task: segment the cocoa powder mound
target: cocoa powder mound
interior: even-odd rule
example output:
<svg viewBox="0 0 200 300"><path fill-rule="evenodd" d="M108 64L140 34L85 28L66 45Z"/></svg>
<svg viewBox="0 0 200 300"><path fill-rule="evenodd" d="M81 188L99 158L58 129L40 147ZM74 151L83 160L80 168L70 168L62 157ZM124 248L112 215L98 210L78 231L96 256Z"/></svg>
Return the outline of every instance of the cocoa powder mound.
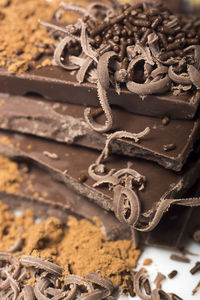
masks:
<svg viewBox="0 0 200 300"><path fill-rule="evenodd" d="M26 0L25 4L23 0L12 0L8 1L2 0L0 2L0 67L6 67L9 73L21 73L26 71L30 67L35 65L35 60L45 54L53 54L50 51L51 47L55 42L53 39L49 38L46 28L39 24L38 20L49 21L53 18L54 13L58 8L61 1L57 0L50 2L43 0ZM77 14L70 12L66 14L64 21L72 23L77 19ZM80 0L75 3L84 6L88 6L88 1ZM45 66L46 64L50 64L50 59L46 59L40 66Z"/></svg>
<svg viewBox="0 0 200 300"><path fill-rule="evenodd" d="M49 218L45 221L41 221L36 224L30 211L26 211L21 216L16 216L10 211L6 205L0 203L0 251L5 251L12 247L18 239L19 248L16 253L18 256L23 254L50 260L59 265L64 269L63 277L71 273L85 277L88 273L98 271L100 276L106 276L110 278L115 285L122 284L124 278L127 278L127 274L130 274L131 270L136 267L137 261L140 255L141 251L134 248L133 243L127 240L111 241L101 233L99 227L84 219L80 221L70 216L67 226L54 218Z"/></svg>

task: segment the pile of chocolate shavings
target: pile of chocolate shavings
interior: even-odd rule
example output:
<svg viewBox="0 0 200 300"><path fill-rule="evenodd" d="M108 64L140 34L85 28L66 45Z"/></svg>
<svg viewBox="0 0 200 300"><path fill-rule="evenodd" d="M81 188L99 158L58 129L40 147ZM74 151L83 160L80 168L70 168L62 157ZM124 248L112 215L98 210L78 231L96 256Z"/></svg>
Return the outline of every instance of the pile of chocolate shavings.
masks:
<svg viewBox="0 0 200 300"><path fill-rule="evenodd" d="M115 1L110 1L113 6L95 2L89 5L87 9L74 4L61 3L60 8L55 15L56 22L60 21L61 16L67 11L77 11L84 16L74 24L64 26L60 24L59 26L43 22L42 24L52 29L60 39L54 52L53 64L61 67L70 71L77 70L76 77L79 82L88 81L97 84L99 98L106 117L106 124L102 127L94 121L89 109L85 110L85 118L94 130L104 132L111 129L112 118L106 92L111 83L119 94L121 86L125 86L130 91L143 97L150 94L163 94L171 91L175 95L192 94L200 88L200 22L198 17L175 15L159 1L150 1L136 1L131 5L127 3L122 5Z"/></svg>

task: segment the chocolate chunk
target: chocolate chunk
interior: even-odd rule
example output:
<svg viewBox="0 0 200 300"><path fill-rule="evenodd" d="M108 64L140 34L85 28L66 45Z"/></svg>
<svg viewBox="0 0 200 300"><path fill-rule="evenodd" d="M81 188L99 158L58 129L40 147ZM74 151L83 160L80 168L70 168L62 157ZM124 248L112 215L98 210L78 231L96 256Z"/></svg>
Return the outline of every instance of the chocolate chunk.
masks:
<svg viewBox="0 0 200 300"><path fill-rule="evenodd" d="M27 160L35 161L45 169L50 171L56 179L71 187L76 192L109 211L114 211L113 198L113 191L109 190L107 186L93 188L94 181L90 178L84 183L80 183L78 179L81 173L87 172L89 166L94 163L97 158L97 154L95 150L66 145L38 138L16 134L1 132L0 137L1 143L0 152L8 156L17 157ZM170 199L180 199L190 187L199 177L199 171L200 159L193 156L180 174L163 168L152 162L134 158L134 170L146 177L147 181L143 190L138 189L137 194L142 207L142 214L139 222L146 225L149 216L153 217L160 204L161 199L166 202ZM123 157L123 160L116 156L112 156L106 167L110 169L120 170L127 167L127 163L131 162L130 158ZM59 158L57 161L42 154L47 150L52 153L56 153ZM3 144L5 137L11 142L11 146ZM187 206L188 199L185 203ZM188 205L191 205L189 201Z"/></svg>
<svg viewBox="0 0 200 300"><path fill-rule="evenodd" d="M6 94L0 94L0 128L39 136L70 144L76 144L99 150L103 149L107 135L93 131L83 119L84 107L76 105L45 101L41 98L28 98L17 96L10 96ZM163 126L163 120L156 118L129 113L119 108L113 108L114 117L117 122L114 126L119 130L125 130L129 132L136 133L144 130L146 127L150 127L150 132L142 139L140 143L136 143L127 139L118 139L113 141L111 145L111 152L130 156L139 157L154 161L167 168L179 171L182 167L193 147L193 145L200 133L200 120L193 121L175 120L171 120L167 126ZM161 148L163 144L170 145L176 145L175 149L169 149L172 151L165 151ZM98 122L102 121L103 117L101 114L98 118Z"/></svg>
<svg viewBox="0 0 200 300"><path fill-rule="evenodd" d="M0 92L5 93L10 93L12 90L12 94L19 95L37 94L42 96L47 99L51 100L76 104L80 104L84 106L99 106L99 103L97 95L97 89L96 85L89 83L78 83L74 75L69 72L58 67L48 66L40 69L36 69L28 71L22 74L13 75L8 73L5 69L0 68ZM192 95L178 96L178 97L171 94L147 96L142 102L139 96L124 89L122 89L119 97L114 90L115 89L109 88L108 93L108 97L110 105L115 105L123 107L126 110L138 114L161 117L168 115L172 119L189 119L193 118L197 110L200 97L198 93Z"/></svg>
<svg viewBox="0 0 200 300"><path fill-rule="evenodd" d="M174 270L172 271L168 274L168 276L171 280L172 279L176 276L178 272L176 271L178 270Z"/></svg>

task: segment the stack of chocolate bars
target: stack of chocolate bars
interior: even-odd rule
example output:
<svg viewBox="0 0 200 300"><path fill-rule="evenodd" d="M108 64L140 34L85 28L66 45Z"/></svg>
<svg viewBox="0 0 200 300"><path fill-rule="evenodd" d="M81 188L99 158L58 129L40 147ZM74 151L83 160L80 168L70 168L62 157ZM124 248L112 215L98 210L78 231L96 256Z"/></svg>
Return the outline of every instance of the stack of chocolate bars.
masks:
<svg viewBox="0 0 200 300"><path fill-rule="evenodd" d="M55 49L52 67L33 68L21 74L9 74L6 69L0 69L0 153L20 163L26 163L26 178L15 195L0 191L0 198L14 208L31 207L36 216L54 215L64 220L69 213L92 220L94 216L99 217L104 232L112 239L133 237L142 243L166 247L179 247L193 220L192 229L197 229L199 223L191 217L200 205L200 156L199 152L200 122L198 110L200 98L200 29L199 22L192 18L187 24L187 17L174 15L160 3L152 1L138 1L132 5L119 5L113 0L113 7L102 4L91 4L87 10L74 5L62 4L59 12L51 23L40 22L49 29L49 34L55 37ZM68 10L76 10L84 15L75 24L66 26L60 22L60 16Z"/></svg>

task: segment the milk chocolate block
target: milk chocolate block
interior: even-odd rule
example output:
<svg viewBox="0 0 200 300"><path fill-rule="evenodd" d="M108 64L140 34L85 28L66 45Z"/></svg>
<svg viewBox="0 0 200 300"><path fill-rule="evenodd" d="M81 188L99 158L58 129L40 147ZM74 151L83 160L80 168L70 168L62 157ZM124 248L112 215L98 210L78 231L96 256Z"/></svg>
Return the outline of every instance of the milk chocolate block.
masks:
<svg viewBox="0 0 200 300"><path fill-rule="evenodd" d="M48 66L40 69L33 69L22 74L10 74L4 69L0 68L0 93L11 93L17 95L25 96L31 94L37 94L49 100L51 100L94 107L99 107L99 101L97 95L97 89L96 85L87 82L81 84L77 82L76 77L69 72L58 67L52 66ZM172 119L192 119L195 115L199 104L200 96L198 92L193 95L188 94L188 95L176 97L171 94L147 96L143 101L137 94L130 93L127 89L122 89L120 96L111 88L108 91L109 104L120 106L126 110L138 114L160 117L168 116Z"/></svg>
<svg viewBox="0 0 200 300"><path fill-rule="evenodd" d="M134 211L138 212L139 218L137 221L139 230L144 231L152 230L159 222L163 214L175 201L171 199L178 199L177 204L188 206L199 205L200 203L199 199L193 199L197 202L193 203L189 198L183 201L179 200L195 182L199 177L200 159L196 153L190 159L181 172L175 172L164 168L152 162L137 158L132 159L128 157L112 156L107 160L105 168L109 177L102 176L97 174L95 176L104 180L95 183L93 166L98 157L98 153L93 150L74 146L66 145L55 142L33 137L10 133L2 131L0 135L0 153L5 155L35 162L41 166L46 170L50 171L57 180L69 186L80 195L97 204L108 211L115 211L115 214L123 213L123 206L121 210L119 206L115 206L116 197L121 193L118 189L122 189L122 193L126 194L127 187L126 183L130 185L130 181L126 180L127 177L133 177L134 183L132 181L131 191L126 196L131 194L138 199ZM90 165L90 172L92 179L88 174L88 169ZM119 184L117 175L122 179ZM134 209L131 206L130 210Z"/></svg>
<svg viewBox="0 0 200 300"><path fill-rule="evenodd" d="M46 101L42 98L30 98L18 96L11 96L7 94L0 94L0 128L4 129L38 136L69 144L75 144L99 150L103 150L106 140L106 134L96 132L90 128L83 118L84 110L83 106L52 101ZM154 161L167 168L179 171L182 167L193 148L194 143L200 133L200 119L192 120L171 120L167 118L163 119L133 114L116 107L113 110L116 130L124 130L133 133L137 133L142 131L149 126L150 132L137 143L129 139L114 139L110 146L112 153L122 154L134 157L140 157L145 159ZM103 122L102 114L97 117L98 122ZM173 145L173 148L166 150L167 145Z"/></svg>

